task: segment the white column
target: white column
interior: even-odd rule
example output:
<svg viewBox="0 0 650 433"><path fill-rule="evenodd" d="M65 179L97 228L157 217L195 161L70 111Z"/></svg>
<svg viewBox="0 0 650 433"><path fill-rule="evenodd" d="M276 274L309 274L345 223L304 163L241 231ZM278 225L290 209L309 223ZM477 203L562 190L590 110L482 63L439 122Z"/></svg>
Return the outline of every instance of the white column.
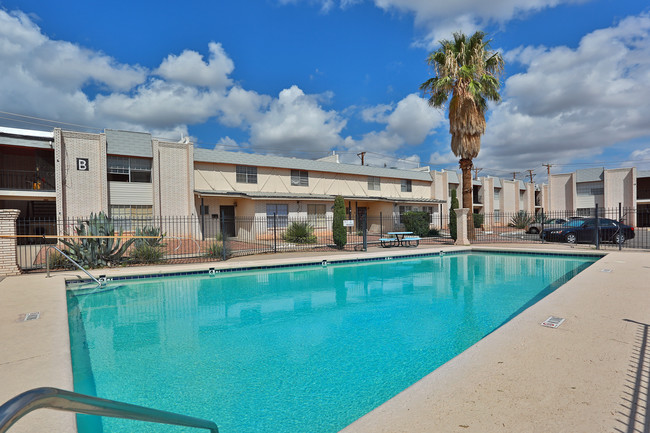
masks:
<svg viewBox="0 0 650 433"><path fill-rule="evenodd" d="M465 208L460 208L455 210L457 221L457 239L454 245L461 245L466 246L470 245L468 237L468 233L467 226L469 209Z"/></svg>

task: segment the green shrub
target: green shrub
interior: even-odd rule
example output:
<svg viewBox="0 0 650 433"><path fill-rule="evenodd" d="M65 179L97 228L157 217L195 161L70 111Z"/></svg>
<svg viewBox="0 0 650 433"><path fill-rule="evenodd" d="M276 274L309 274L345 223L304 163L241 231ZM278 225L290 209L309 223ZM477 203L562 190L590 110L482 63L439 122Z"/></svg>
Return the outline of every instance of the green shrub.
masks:
<svg viewBox="0 0 650 433"><path fill-rule="evenodd" d="M52 248L49 252L48 265L50 269L68 269L73 267L74 265L60 253Z"/></svg>
<svg viewBox="0 0 650 433"><path fill-rule="evenodd" d="M124 254L134 241L134 238L122 243L122 240L116 237L114 225L111 219L106 216L102 211L97 214L91 213L89 220L78 220L78 224L74 229L77 236L83 237L75 241L70 241L62 240L68 249L68 255L81 266L85 268L92 268L119 265L124 259ZM122 235L121 229L118 236ZM84 236L91 236L89 239Z"/></svg>
<svg viewBox="0 0 650 433"><path fill-rule="evenodd" d="M449 226L450 235L453 240L457 240L457 222L455 210L459 207L459 203L457 197L455 189L451 189L451 202L449 216L450 217Z"/></svg>
<svg viewBox="0 0 650 433"><path fill-rule="evenodd" d="M520 229L524 229L530 224L534 221L534 217L530 215L524 210L521 210L511 218L509 226Z"/></svg>
<svg viewBox="0 0 650 433"><path fill-rule="evenodd" d="M130 253L130 257L133 262L138 263L145 263L149 264L158 263L162 261L165 254L161 247L162 246L152 246L142 242L139 246L136 241L134 249Z"/></svg>
<svg viewBox="0 0 650 433"><path fill-rule="evenodd" d="M484 214L478 213L474 213L473 216L473 223L475 228L479 228L483 225L484 221Z"/></svg>
<svg viewBox="0 0 650 433"><path fill-rule="evenodd" d="M210 244L205 251L203 255L208 258L217 258L222 259L224 256L224 247L223 242L217 241ZM226 258L228 255L228 251L226 248Z"/></svg>
<svg viewBox="0 0 650 433"><path fill-rule="evenodd" d="M434 228L430 228L427 234L427 237L439 237L440 235L440 233L438 229Z"/></svg>
<svg viewBox="0 0 650 433"><path fill-rule="evenodd" d="M334 204L333 215L333 225L332 229L333 233L333 240L338 249L343 249L347 242L347 234L346 229L343 225L343 221L345 218L345 205L344 200L342 196L336 196Z"/></svg>
<svg viewBox="0 0 650 433"><path fill-rule="evenodd" d="M142 229L138 228L135 234L136 237L146 236L149 238L140 238L135 240L135 248L145 245L153 247L163 247L165 246L162 241L165 235L161 233L161 229L151 226L144 226Z"/></svg>
<svg viewBox="0 0 650 433"><path fill-rule="evenodd" d="M311 244L316 243L317 237L313 234L314 230L313 226L306 222L293 222L286 230L282 237L284 241L293 243L302 244Z"/></svg>
<svg viewBox="0 0 650 433"><path fill-rule="evenodd" d="M402 221L405 227L405 230L413 232L413 234L417 236L424 237L428 234L429 230L429 223L430 217L428 213L423 211L406 211L402 216Z"/></svg>

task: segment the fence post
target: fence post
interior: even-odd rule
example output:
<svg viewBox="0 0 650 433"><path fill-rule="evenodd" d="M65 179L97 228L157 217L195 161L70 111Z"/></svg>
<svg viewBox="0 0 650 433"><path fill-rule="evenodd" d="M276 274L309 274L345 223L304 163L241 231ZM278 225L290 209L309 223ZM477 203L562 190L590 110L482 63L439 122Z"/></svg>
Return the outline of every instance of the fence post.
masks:
<svg viewBox="0 0 650 433"><path fill-rule="evenodd" d="M364 215L362 221L363 241L363 251L367 251L367 215L368 214Z"/></svg>
<svg viewBox="0 0 650 433"><path fill-rule="evenodd" d="M596 249L598 250L600 246L599 229L599 207L597 202L595 205L595 237Z"/></svg>
<svg viewBox="0 0 650 433"><path fill-rule="evenodd" d="M201 240L204 241L205 239L205 215L204 200L202 196L201 199L200 209L201 213L201 234L202 232Z"/></svg>
<svg viewBox="0 0 650 433"><path fill-rule="evenodd" d="M544 212L544 208L541 208L541 225L540 238L542 243L544 243L545 239L542 237L541 236L544 231L545 225L545 219Z"/></svg>
<svg viewBox="0 0 650 433"><path fill-rule="evenodd" d="M220 221L222 240L222 260L225 261L226 259L226 241L225 220L225 214L223 210L221 212L221 223ZM216 243L216 236L215 238L215 245Z"/></svg>
<svg viewBox="0 0 650 433"><path fill-rule="evenodd" d="M380 214L380 238L383 238L383 215L381 211Z"/></svg>
<svg viewBox="0 0 650 433"><path fill-rule="evenodd" d="M277 215L274 211L273 218L273 225L274 245L274 253L277 253L277 229L276 231L277 223Z"/></svg>
<svg viewBox="0 0 650 433"><path fill-rule="evenodd" d="M618 242L619 251L622 250L622 238L620 234L622 230L620 224L622 224L622 205L620 201L618 204L618 224L619 222L618 231L619 231Z"/></svg>
<svg viewBox="0 0 650 433"><path fill-rule="evenodd" d="M7 237L0 238L0 276L20 275L20 272L17 262L17 247L16 228L16 222L21 210L9 209L0 209L0 234Z"/></svg>
<svg viewBox="0 0 650 433"><path fill-rule="evenodd" d="M455 209L457 221L457 237L455 245L460 245L467 246L471 244L468 238L468 217L469 209L465 208L459 208Z"/></svg>

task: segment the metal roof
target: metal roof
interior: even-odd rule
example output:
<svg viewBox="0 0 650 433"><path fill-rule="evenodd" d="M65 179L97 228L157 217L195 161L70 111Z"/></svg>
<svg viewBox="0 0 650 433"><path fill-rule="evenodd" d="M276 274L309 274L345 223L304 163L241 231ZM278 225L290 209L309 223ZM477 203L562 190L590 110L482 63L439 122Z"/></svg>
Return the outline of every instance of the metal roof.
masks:
<svg viewBox="0 0 650 433"><path fill-rule="evenodd" d="M589 182L604 181L604 167L596 167L592 168L582 169L576 170L576 182Z"/></svg>
<svg viewBox="0 0 650 433"><path fill-rule="evenodd" d="M455 171L449 171L445 172L448 174L448 183L454 183L458 184L460 183L458 175Z"/></svg>
<svg viewBox="0 0 650 433"><path fill-rule="evenodd" d="M643 178L650 177L650 170L638 170L637 173L637 178Z"/></svg>
<svg viewBox="0 0 650 433"><path fill-rule="evenodd" d="M386 168L339 163L315 160L236 152L198 148L194 148L194 160L198 162L220 163L278 168L297 169L313 171L339 173L371 176L389 178L406 179L426 181L432 182L431 175L427 172Z"/></svg>
<svg viewBox="0 0 650 433"><path fill-rule="evenodd" d="M4 127L0 127L0 144L5 145L37 148L53 149L53 132L35 131Z"/></svg>
<svg viewBox="0 0 650 433"><path fill-rule="evenodd" d="M114 130L106 129L107 154L118 155L144 157L153 157L152 146L152 138L151 134L145 133Z"/></svg>
<svg viewBox="0 0 650 433"><path fill-rule="evenodd" d="M334 201L335 195L309 194L300 193L252 192L224 191L210 190L194 190L195 194L202 196L236 197L241 198L276 200L282 199L303 200L315 200ZM342 196L347 200L380 201L399 203L445 203L444 200L429 198L401 198L373 196Z"/></svg>

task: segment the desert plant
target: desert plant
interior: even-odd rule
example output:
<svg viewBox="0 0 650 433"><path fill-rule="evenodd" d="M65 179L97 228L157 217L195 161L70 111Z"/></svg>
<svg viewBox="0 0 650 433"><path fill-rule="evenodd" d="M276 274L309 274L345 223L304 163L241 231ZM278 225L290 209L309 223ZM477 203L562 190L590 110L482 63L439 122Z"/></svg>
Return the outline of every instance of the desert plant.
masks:
<svg viewBox="0 0 650 433"><path fill-rule="evenodd" d="M211 258L224 258L224 247L223 242L215 241L208 246L204 252L204 257ZM228 255L228 251L226 249L226 256Z"/></svg>
<svg viewBox="0 0 650 433"><path fill-rule="evenodd" d="M74 230L76 235L80 237L76 242L63 240L62 243L66 245L70 257L85 268L92 268L117 265L122 261L125 253L134 241L134 238L124 242L118 237L122 235L122 229L116 237L113 221L102 211L97 214L91 213L89 219L85 220L79 220Z"/></svg>
<svg viewBox="0 0 650 433"><path fill-rule="evenodd" d="M534 221L534 217L530 215L525 210L520 210L511 218L509 226L520 229L524 229L530 224Z"/></svg>
<svg viewBox="0 0 650 433"><path fill-rule="evenodd" d="M50 269L67 269L73 267L70 261L65 258L62 254L57 251L52 249L49 254L48 265Z"/></svg>
<svg viewBox="0 0 650 433"><path fill-rule="evenodd" d="M289 226L285 232L282 237L284 241L293 243L302 244L311 244L316 243L317 237L313 234L314 230L313 226L306 222L293 222Z"/></svg>
<svg viewBox="0 0 650 433"><path fill-rule="evenodd" d="M142 244L137 245L130 251L129 255L132 261L136 263L149 263L149 264L162 262L165 254L161 247L162 246L152 246L145 243L140 243Z"/></svg>
<svg viewBox="0 0 650 433"><path fill-rule="evenodd" d="M449 216L450 217L449 224L449 229L451 238L455 241L457 238L457 219L455 211L459 206L459 203L456 194L456 190L452 188L451 193L451 202Z"/></svg>
<svg viewBox="0 0 650 433"><path fill-rule="evenodd" d="M345 205L344 200L342 196L336 196L334 204L333 215L333 225L332 229L333 233L333 240L336 245L338 249L343 249L347 242L347 233L345 228L343 225L343 221L345 218Z"/></svg>
<svg viewBox="0 0 650 433"><path fill-rule="evenodd" d="M475 228L479 228L483 225L484 221L484 214L478 213L474 213L473 216L473 223Z"/></svg>
<svg viewBox="0 0 650 433"><path fill-rule="evenodd" d="M406 231L410 231L414 234L418 236L423 237L427 236L429 229L429 223L430 217L428 213L423 211L406 211L402 216L402 221L405 227Z"/></svg>
<svg viewBox="0 0 650 433"><path fill-rule="evenodd" d="M146 245L154 247L163 247L165 246L162 241L165 235L161 233L161 229L151 226L143 226L145 227L136 229L135 237L140 237L145 236L148 238L139 238L135 240L135 248L139 247L143 245Z"/></svg>

